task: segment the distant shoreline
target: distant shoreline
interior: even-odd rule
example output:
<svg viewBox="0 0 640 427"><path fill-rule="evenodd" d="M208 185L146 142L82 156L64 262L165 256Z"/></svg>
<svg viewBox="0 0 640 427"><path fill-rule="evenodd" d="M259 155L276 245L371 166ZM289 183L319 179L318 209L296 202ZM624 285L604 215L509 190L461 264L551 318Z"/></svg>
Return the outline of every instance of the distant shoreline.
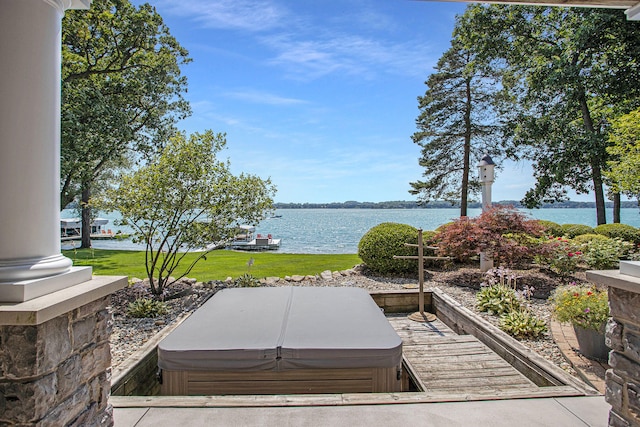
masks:
<svg viewBox="0 0 640 427"><path fill-rule="evenodd" d="M346 202L316 203L274 203L275 209L451 209L460 208L459 204L454 204L444 201L438 201L430 202L425 205L419 205L414 201L361 202L348 201ZM542 205L540 209L573 209L577 208L588 209L595 209L595 202L565 201L567 202L547 203ZM511 200L494 202L494 204L505 205L512 205L517 208L522 209L527 209L519 201ZM634 201L621 201L621 208L639 208L638 202ZM468 205L468 209L477 209L481 208L481 202L473 202ZM613 202L608 202L604 205L608 210L613 208Z"/></svg>

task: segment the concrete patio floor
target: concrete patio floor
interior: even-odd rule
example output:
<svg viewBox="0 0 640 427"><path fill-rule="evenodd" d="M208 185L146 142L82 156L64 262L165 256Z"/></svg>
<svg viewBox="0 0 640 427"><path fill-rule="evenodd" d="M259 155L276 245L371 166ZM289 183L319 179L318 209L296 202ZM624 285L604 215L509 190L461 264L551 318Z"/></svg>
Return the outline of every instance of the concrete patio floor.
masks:
<svg viewBox="0 0 640 427"><path fill-rule="evenodd" d="M447 426L502 427L557 426L562 427L583 426L607 427L610 407L602 396L550 398L437 403L375 405L283 407L222 408L188 408L166 407L114 408L115 427L233 426L311 426L315 427L330 426L423 426L443 427Z"/></svg>

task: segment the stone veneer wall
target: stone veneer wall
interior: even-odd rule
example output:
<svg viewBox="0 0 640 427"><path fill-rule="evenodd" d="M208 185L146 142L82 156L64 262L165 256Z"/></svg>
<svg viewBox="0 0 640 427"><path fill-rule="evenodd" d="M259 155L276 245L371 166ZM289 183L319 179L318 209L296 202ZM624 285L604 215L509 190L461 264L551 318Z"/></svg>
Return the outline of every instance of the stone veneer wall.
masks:
<svg viewBox="0 0 640 427"><path fill-rule="evenodd" d="M640 294L610 286L609 291L609 301L611 317L607 325L606 336L607 345L612 349L609 358L611 369L606 372L606 401L612 406L609 419L609 426L616 427L640 426Z"/></svg>
<svg viewBox="0 0 640 427"><path fill-rule="evenodd" d="M38 325L17 325L0 326L0 425L79 426L113 426L112 407L108 402L111 371L111 360L109 340L112 326L111 315L107 308L111 298L105 296Z"/></svg>

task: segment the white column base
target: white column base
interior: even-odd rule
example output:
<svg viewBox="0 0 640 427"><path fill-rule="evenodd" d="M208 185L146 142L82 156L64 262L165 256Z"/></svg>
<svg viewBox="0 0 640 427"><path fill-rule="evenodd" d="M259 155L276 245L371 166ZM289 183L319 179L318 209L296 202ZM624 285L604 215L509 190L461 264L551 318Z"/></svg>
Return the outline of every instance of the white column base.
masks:
<svg viewBox="0 0 640 427"><path fill-rule="evenodd" d="M14 303L26 301L89 281L92 279L92 267L72 267L69 271L64 273L42 278L24 280L11 283L0 283L0 302Z"/></svg>
<svg viewBox="0 0 640 427"><path fill-rule="evenodd" d="M0 283L4 283L28 280L36 279L65 273L69 271L72 265L72 260L60 254L50 256L25 259L18 259L0 260Z"/></svg>

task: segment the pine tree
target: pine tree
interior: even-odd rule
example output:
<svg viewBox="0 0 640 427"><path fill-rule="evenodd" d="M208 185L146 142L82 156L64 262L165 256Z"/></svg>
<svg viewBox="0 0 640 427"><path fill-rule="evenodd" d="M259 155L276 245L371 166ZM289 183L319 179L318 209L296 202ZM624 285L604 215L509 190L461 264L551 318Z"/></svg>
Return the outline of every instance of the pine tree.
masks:
<svg viewBox="0 0 640 427"><path fill-rule="evenodd" d="M489 154L493 157L500 156L503 150L494 142L499 139L494 137L500 131L495 104L499 96L498 80L499 68L486 66L477 53L463 43L465 35L457 22L458 31L451 43L451 48L445 52L438 62L435 73L431 74L425 84L429 87L424 96L418 97L421 112L416 121L418 131L412 135L413 141L422 147L419 163L425 170L423 177L427 179L409 183L412 188L409 193L419 196L419 203L425 204L432 200L447 200L453 203L460 201L460 216L467 216L467 208L470 195L477 194L480 188L479 182L471 176L472 159L477 163L484 154Z"/></svg>

